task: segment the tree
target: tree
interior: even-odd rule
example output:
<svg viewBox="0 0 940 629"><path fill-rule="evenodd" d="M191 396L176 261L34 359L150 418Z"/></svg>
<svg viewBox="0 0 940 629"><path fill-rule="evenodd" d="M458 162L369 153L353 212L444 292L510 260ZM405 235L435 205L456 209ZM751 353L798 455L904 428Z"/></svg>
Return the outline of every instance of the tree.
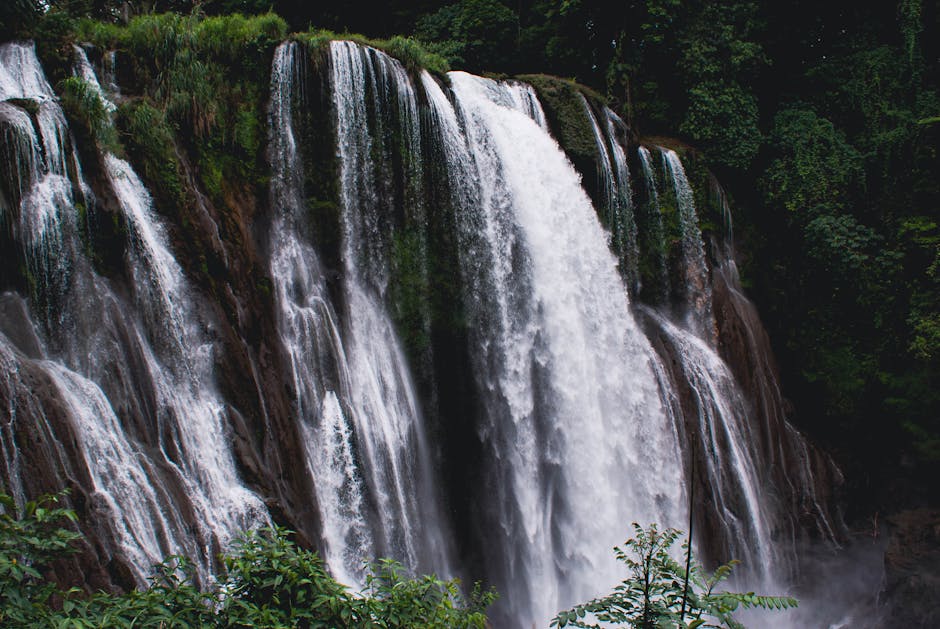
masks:
<svg viewBox="0 0 940 629"><path fill-rule="evenodd" d="M707 574L692 558L688 541L683 544L687 562L685 568L669 552L681 534L678 530L669 528L662 531L654 524L645 529L634 522L635 537L626 541L625 548L615 547L617 559L625 563L630 573L612 593L558 614L551 622L552 627L601 628L590 619L641 629L715 627L742 628L732 615L738 608L782 609L796 607L798 602L793 598L721 591L716 589L729 575L736 562L732 561L719 567L713 574Z"/></svg>
<svg viewBox="0 0 940 629"><path fill-rule="evenodd" d="M496 0L462 0L457 3L443 7L437 11L422 17L417 24L416 35L419 40L432 44L431 50L443 55L454 65L473 71L504 71L515 55L518 18L515 13Z"/></svg>

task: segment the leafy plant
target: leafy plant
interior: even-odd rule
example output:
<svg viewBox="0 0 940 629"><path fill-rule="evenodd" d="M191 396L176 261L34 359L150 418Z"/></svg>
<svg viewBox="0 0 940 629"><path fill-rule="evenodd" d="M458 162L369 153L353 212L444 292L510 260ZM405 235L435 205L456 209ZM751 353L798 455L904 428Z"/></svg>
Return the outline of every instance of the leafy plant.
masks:
<svg viewBox="0 0 940 629"><path fill-rule="evenodd" d="M601 628L590 619L642 629L716 627L735 629L744 627L733 618L733 612L742 608L786 609L798 606L794 598L721 591L716 588L729 576L736 560L723 565L709 575L691 557L688 541L682 545L688 560L688 570L669 553L681 534L678 530L670 528L660 531L654 523L645 529L634 522L635 536L627 541L624 549L615 547L616 557L628 567L629 575L609 594L560 613L551 622L551 627Z"/></svg>
<svg viewBox="0 0 940 629"><path fill-rule="evenodd" d="M66 492L44 495L19 507L12 497L0 492L0 601L4 601L0 609L0 626L27 626L44 616L51 598L58 590L55 585L46 580L42 573L54 560L75 552L73 543L82 536L61 526L76 520L74 512L56 505Z"/></svg>
<svg viewBox="0 0 940 629"><path fill-rule="evenodd" d="M74 544L82 535L61 526L77 520L73 511L55 506L65 493L44 496L18 507L12 497L0 492L0 624L4 627L121 628L216 627L220 628L255 627L340 627L350 629L483 629L486 625L485 608L495 600L495 593L476 586L468 599L463 597L458 580L443 581L434 576L411 577L399 563L385 558L370 566L363 593L355 593L332 577L318 554L295 545L286 529L275 527L244 533L221 559L225 569L218 582L203 590L196 585L191 561L175 554L156 566L148 587L121 594L100 592L90 595L75 587L64 592L43 574L52 562L76 551Z"/></svg>
<svg viewBox="0 0 940 629"><path fill-rule="evenodd" d="M442 581L431 574L416 578L409 577L400 563L386 558L372 565L367 580L367 586L371 626L407 629L432 629L436 628L473 629L484 629L487 625L485 610L497 597L493 590L484 591L478 582L466 601L462 596L457 580Z"/></svg>
<svg viewBox="0 0 940 629"><path fill-rule="evenodd" d="M355 595L329 575L321 558L315 553L298 547L288 539L288 530L276 527L248 533L236 543L234 552L224 558L227 574L221 587L224 603L220 614L227 620L224 626L245 627L261 626L432 629L456 628L483 629L486 625L485 609L495 598L493 591L483 592L478 584L467 601L461 596L458 580L443 581L432 575L411 578L400 563L390 559L383 559L371 565L366 578L366 588L362 595Z"/></svg>

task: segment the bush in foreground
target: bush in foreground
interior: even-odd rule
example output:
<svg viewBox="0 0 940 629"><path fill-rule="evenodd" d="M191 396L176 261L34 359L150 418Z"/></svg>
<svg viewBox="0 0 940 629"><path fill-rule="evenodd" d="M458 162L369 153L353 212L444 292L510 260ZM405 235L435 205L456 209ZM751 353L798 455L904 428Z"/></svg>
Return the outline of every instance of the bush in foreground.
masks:
<svg viewBox="0 0 940 629"><path fill-rule="evenodd" d="M76 551L72 543L81 536L63 527L76 519L73 511L56 506L62 495L44 496L19 508L9 495L0 495L0 627L110 628L235 627L434 629L454 628L483 629L486 625L485 609L495 600L495 593L476 586L468 599L463 597L457 580L443 581L434 576L411 577L396 561L385 559L371 565L363 593L354 593L331 577L318 554L296 546L286 529L274 527L246 533L235 542L231 551L223 556L224 572L217 583L204 592L193 584L191 564L185 557L172 556L158 566L148 588L119 594L100 592L90 596L75 588L63 592L42 574L56 560Z"/></svg>

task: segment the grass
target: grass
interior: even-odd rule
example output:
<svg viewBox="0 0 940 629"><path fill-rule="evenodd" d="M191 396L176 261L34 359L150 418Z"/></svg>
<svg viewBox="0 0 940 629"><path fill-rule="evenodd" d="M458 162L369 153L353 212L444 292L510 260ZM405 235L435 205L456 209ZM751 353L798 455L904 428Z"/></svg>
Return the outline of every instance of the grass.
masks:
<svg viewBox="0 0 940 629"><path fill-rule="evenodd" d="M111 122L110 112L96 89L86 81L78 77L68 77L58 84L61 105L71 120L77 122L85 133L97 144L104 149L113 152L120 152L117 135Z"/></svg>
<svg viewBox="0 0 940 629"><path fill-rule="evenodd" d="M330 41L343 40L352 41L358 44L375 48L400 61L411 74L418 74L421 70L425 70L446 80L446 74L450 69L448 61L442 56L430 51L419 41L409 37L395 36L389 39L379 40L369 38L359 34L351 33L340 34L326 29L317 29L291 35L295 40L304 44L312 51L325 50Z"/></svg>

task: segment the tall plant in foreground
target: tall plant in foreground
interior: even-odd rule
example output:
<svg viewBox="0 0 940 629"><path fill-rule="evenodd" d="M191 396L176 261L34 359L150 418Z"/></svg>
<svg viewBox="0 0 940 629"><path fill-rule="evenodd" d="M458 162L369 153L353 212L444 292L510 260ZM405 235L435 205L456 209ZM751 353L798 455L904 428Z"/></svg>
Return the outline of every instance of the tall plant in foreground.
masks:
<svg viewBox="0 0 940 629"><path fill-rule="evenodd" d="M681 535L679 530L668 528L661 532L654 523L645 529L634 522L635 536L625 542L625 548L615 547L617 559L626 564L630 574L609 594L559 613L551 622L551 627L571 627L600 629L599 622L645 629L720 627L739 629L744 627L731 616L741 608L787 609L797 606L797 601L789 597L756 595L752 592L739 593L716 590L717 586L728 577L736 561L732 560L709 575L692 557L688 541L682 544L686 559L686 566L681 565L669 552Z"/></svg>

